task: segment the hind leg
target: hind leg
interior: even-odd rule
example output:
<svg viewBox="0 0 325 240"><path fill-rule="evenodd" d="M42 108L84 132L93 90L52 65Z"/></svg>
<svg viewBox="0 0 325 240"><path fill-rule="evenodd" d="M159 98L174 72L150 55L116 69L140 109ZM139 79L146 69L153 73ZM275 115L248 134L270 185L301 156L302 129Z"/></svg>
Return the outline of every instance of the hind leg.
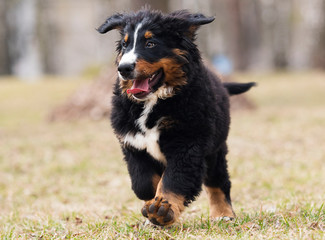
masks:
<svg viewBox="0 0 325 240"><path fill-rule="evenodd" d="M235 218L235 214L232 208L231 203L232 202L228 201L226 196L223 191L219 188L211 187L206 187L206 190L209 198L210 212L210 216L213 220L217 220L221 219L228 220Z"/></svg>
<svg viewBox="0 0 325 240"><path fill-rule="evenodd" d="M207 159L208 161L208 168L207 175L204 181L205 188L209 199L210 211L210 215L212 219L232 219L236 216L232 208L230 193L231 183L229 179L229 174L228 174L226 158L227 150L226 143L221 148L216 155L211 156Z"/></svg>

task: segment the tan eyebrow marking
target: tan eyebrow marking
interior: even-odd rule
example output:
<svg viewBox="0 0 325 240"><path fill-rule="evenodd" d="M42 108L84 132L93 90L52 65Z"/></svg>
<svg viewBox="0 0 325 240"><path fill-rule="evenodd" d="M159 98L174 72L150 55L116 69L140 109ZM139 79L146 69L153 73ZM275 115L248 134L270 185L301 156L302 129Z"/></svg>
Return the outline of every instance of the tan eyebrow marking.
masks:
<svg viewBox="0 0 325 240"><path fill-rule="evenodd" d="M153 33L150 31L146 31L144 35L145 38L148 39L153 37Z"/></svg>
<svg viewBox="0 0 325 240"><path fill-rule="evenodd" d="M129 35L127 33L124 38L124 42L127 42L128 40Z"/></svg>

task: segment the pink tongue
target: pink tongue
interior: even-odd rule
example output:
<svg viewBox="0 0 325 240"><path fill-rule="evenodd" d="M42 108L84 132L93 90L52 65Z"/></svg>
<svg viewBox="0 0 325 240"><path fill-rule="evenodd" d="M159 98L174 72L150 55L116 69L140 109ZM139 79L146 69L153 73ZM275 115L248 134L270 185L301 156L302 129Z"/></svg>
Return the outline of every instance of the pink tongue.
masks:
<svg viewBox="0 0 325 240"><path fill-rule="evenodd" d="M130 90L129 88L127 91L128 94L136 94L141 92L145 92L149 91L149 78L146 79L140 80L135 79L133 83L133 85Z"/></svg>

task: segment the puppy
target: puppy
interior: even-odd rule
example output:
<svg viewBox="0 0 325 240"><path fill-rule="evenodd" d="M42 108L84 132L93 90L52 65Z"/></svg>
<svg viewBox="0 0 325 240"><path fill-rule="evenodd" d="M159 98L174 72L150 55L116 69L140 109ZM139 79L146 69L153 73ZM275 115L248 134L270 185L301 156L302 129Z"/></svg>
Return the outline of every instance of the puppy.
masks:
<svg viewBox="0 0 325 240"><path fill-rule="evenodd" d="M204 184L209 199L210 209L210 215L212 219L235 217L230 198L230 183L226 160L227 148L226 141L229 130L230 119L229 112L229 95L242 93L250 89L255 83L230 83L222 84L219 78L210 71L203 65L199 51L194 42L197 30L201 26L212 22L214 18L205 16L201 14L192 14L184 10L165 15L158 11L142 10L136 13L124 14L116 14L108 18L97 30L102 34L114 29L119 30L121 38L117 43L117 57L118 77L115 84L111 117L111 124L120 142L132 184L132 188L138 198L145 201L141 213L154 224L162 226L173 224L184 210L199 194Z"/></svg>

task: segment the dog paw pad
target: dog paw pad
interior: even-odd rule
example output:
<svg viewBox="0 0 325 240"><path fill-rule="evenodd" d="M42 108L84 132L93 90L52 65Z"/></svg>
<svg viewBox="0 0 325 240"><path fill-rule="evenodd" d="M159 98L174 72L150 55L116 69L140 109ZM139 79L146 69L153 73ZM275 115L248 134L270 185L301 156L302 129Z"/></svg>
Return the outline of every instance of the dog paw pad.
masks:
<svg viewBox="0 0 325 240"><path fill-rule="evenodd" d="M175 215L172 209L171 210L171 205L168 201L168 200L161 197L156 197L156 198L150 201L146 202L145 206L143 207L141 211L143 216L144 216L149 219L152 223L156 225L163 226L171 224L175 221Z"/></svg>
<svg viewBox="0 0 325 240"><path fill-rule="evenodd" d="M146 206L144 206L141 211L142 215L147 218L148 218L148 214Z"/></svg>

